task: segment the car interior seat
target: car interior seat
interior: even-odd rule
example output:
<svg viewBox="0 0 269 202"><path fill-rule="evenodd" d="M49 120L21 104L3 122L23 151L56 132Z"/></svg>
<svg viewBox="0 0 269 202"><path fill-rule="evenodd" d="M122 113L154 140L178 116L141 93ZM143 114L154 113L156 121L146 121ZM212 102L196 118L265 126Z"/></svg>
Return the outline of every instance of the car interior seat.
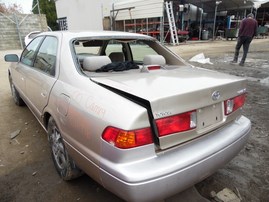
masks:
<svg viewBox="0 0 269 202"><path fill-rule="evenodd" d="M164 65L165 67L166 62L165 58L161 55L145 55L143 60L143 64L146 65L158 65L163 67Z"/></svg>
<svg viewBox="0 0 269 202"><path fill-rule="evenodd" d="M89 57L85 57L83 61L83 69L87 71L95 72L95 71L103 66L108 64L112 62L111 61L109 57L107 56L91 56Z"/></svg>
<svg viewBox="0 0 269 202"><path fill-rule="evenodd" d="M124 55L122 52L113 52L109 54L109 58L110 58L112 62L123 62L125 60Z"/></svg>

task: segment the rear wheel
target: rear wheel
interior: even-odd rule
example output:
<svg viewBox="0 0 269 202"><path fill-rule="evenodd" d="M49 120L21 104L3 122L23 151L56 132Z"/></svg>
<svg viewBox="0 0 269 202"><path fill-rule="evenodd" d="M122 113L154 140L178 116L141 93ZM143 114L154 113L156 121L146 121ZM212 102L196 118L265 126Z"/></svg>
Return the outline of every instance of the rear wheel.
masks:
<svg viewBox="0 0 269 202"><path fill-rule="evenodd" d="M52 158L57 171L63 180L70 180L78 177L82 175L82 171L78 168L73 160L69 155L66 149L61 135L59 130L53 117L50 117L48 124L48 137L51 149Z"/></svg>
<svg viewBox="0 0 269 202"><path fill-rule="evenodd" d="M24 106L25 104L21 97L20 96L19 92L17 90L12 81L12 79L11 75L9 75L9 79L11 91L13 99L16 105L20 106Z"/></svg>

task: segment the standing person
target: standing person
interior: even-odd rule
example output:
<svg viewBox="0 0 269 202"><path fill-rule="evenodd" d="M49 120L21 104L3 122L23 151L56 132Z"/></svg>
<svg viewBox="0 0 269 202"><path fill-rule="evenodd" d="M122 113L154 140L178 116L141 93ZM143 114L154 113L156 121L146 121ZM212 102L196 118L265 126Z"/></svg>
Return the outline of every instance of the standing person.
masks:
<svg viewBox="0 0 269 202"><path fill-rule="evenodd" d="M254 19L254 15L251 13L246 16L248 17L241 21L238 37L237 42L235 49L234 58L232 62L233 63L237 63L239 54L239 51L242 45L243 45L243 55L241 60L239 64L240 66L244 66L244 65L247 55L249 48L249 46L253 38L256 34L257 29L258 25L257 21Z"/></svg>

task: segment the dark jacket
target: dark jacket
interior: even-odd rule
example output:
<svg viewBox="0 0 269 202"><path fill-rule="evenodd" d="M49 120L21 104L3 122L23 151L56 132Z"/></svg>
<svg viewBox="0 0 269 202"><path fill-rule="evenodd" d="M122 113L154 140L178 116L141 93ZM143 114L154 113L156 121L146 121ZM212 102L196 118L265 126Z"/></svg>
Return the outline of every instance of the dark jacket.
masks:
<svg viewBox="0 0 269 202"><path fill-rule="evenodd" d="M257 21L255 19L248 17L250 18L245 18L245 19L241 21L239 32L239 37L243 36L254 37L256 34L257 29L258 25Z"/></svg>

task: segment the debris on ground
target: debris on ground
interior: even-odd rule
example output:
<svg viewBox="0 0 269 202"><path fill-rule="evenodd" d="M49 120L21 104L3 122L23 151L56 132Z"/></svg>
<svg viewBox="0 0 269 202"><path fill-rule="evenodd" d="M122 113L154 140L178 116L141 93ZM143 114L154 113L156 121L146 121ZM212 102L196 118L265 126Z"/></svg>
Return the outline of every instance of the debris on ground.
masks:
<svg viewBox="0 0 269 202"><path fill-rule="evenodd" d="M242 201L241 197L238 197L233 191L228 188L224 188L224 189L220 191L217 193L214 191L213 191L210 193L212 198L217 202L240 202Z"/></svg>
<svg viewBox="0 0 269 202"><path fill-rule="evenodd" d="M21 131L22 130L17 130L15 131L10 134L10 138L13 139L19 135Z"/></svg>
<svg viewBox="0 0 269 202"><path fill-rule="evenodd" d="M268 134L265 135L257 136L257 138L265 138L269 136Z"/></svg>
<svg viewBox="0 0 269 202"><path fill-rule="evenodd" d="M199 53L201 54L198 54L193 57L188 61L193 62L197 62L203 64L212 64L214 63L210 62L210 58L205 58L205 57L204 53Z"/></svg>
<svg viewBox="0 0 269 202"><path fill-rule="evenodd" d="M254 148L254 146L250 144L247 144L245 147L247 151L249 151Z"/></svg>
<svg viewBox="0 0 269 202"><path fill-rule="evenodd" d="M269 77L265 78L261 80L260 79L260 83L268 86L269 84Z"/></svg>
<svg viewBox="0 0 269 202"><path fill-rule="evenodd" d="M0 160L0 167L4 167L3 163L2 165L1 162L2 160Z"/></svg>

